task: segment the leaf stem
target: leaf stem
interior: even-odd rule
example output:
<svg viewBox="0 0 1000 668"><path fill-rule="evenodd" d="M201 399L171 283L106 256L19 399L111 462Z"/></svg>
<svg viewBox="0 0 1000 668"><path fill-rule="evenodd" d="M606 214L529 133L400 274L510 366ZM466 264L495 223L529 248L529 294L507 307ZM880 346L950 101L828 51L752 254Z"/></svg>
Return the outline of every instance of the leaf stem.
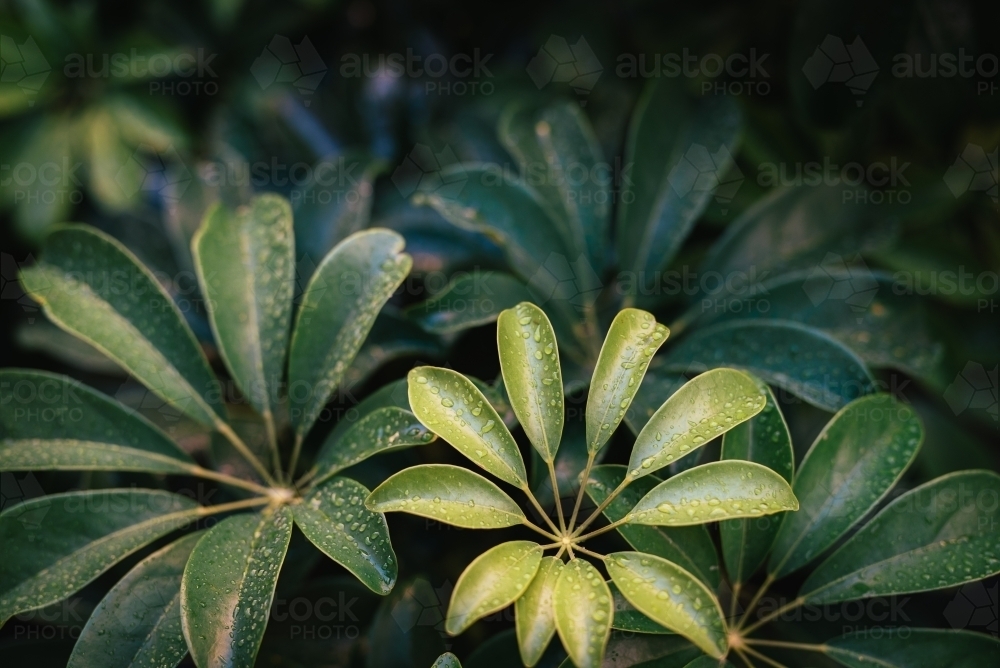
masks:
<svg viewBox="0 0 1000 668"><path fill-rule="evenodd" d="M253 482L194 465L188 469L191 475L215 481L224 484L265 495L269 493L269 488L257 484Z"/></svg>
<svg viewBox="0 0 1000 668"><path fill-rule="evenodd" d="M748 668L756 668L752 662L740 648L734 648L734 650L740 658Z"/></svg>
<svg viewBox="0 0 1000 668"><path fill-rule="evenodd" d="M566 550L566 546L565 544L561 544L561 546L559 550L555 556L556 559L561 559L561 558L563 554Z"/></svg>
<svg viewBox="0 0 1000 668"><path fill-rule="evenodd" d="M742 628L747 622L750 616L761 599L763 595L768 589L775 579L770 573L755 593L738 623L736 627L738 629Z"/></svg>
<svg viewBox="0 0 1000 668"><path fill-rule="evenodd" d="M307 484L316 477L319 471L319 467L315 466L298 478L293 485L297 488L301 488Z"/></svg>
<svg viewBox="0 0 1000 668"><path fill-rule="evenodd" d="M529 486L526 484L521 487L522 490L527 496L535 508L543 518L553 532L557 535L561 533L559 529L543 509L537 499L531 491Z"/></svg>
<svg viewBox="0 0 1000 668"><path fill-rule="evenodd" d="M215 426L218 431L225 436L236 449L268 484L274 486L278 486L278 482L271 474L259 459L253 453L245 443L226 422L219 420Z"/></svg>
<svg viewBox="0 0 1000 668"><path fill-rule="evenodd" d="M790 649L796 649L804 651L821 652L826 652L827 649L826 645L818 644L812 644L792 642L744 638L744 642L748 644Z"/></svg>
<svg viewBox="0 0 1000 668"><path fill-rule="evenodd" d="M569 530L572 533L581 505L585 490L594 461L596 456L596 452L589 452L587 463L580 477L580 487L577 494L573 510L569 522Z"/></svg>
<svg viewBox="0 0 1000 668"><path fill-rule="evenodd" d="M289 481L294 478L295 472L301 452L304 438L301 434L296 433L292 454L289 464L287 476Z"/></svg>
<svg viewBox="0 0 1000 668"><path fill-rule="evenodd" d="M743 635L748 635L761 626L790 610L800 606L805 603L805 597L799 597L762 618L744 629L744 628L739 629Z"/></svg>
<svg viewBox="0 0 1000 668"><path fill-rule="evenodd" d="M575 540L584 541L612 530L627 522L627 516L619 520L608 525L579 537Z"/></svg>
<svg viewBox="0 0 1000 668"><path fill-rule="evenodd" d="M256 497L254 498L237 501L211 506L202 507L197 509L197 514L203 516L258 506L271 504L273 500L268 497Z"/></svg>
<svg viewBox="0 0 1000 668"><path fill-rule="evenodd" d="M631 482L627 476L619 485L595 510L572 534L574 538L578 535L601 514L604 510Z"/></svg>
<svg viewBox="0 0 1000 668"><path fill-rule="evenodd" d="M744 646L743 650L752 656L763 661L774 668L788 668L785 665L772 659L748 646Z"/></svg>
<svg viewBox="0 0 1000 668"><path fill-rule="evenodd" d="M561 542L560 537L543 529L543 528L535 524L526 518L522 519L522 524L528 528L550 539Z"/></svg>
<svg viewBox="0 0 1000 668"><path fill-rule="evenodd" d="M577 544L570 549L574 549L579 552L598 559L603 561L607 558L605 556L595 552L588 550Z"/></svg>
<svg viewBox="0 0 1000 668"><path fill-rule="evenodd" d="M564 533L567 527L565 520L560 497L557 477L553 461L547 462L550 475L550 482L552 487L554 503L556 507L559 522L560 532Z"/></svg>
<svg viewBox="0 0 1000 668"><path fill-rule="evenodd" d="M269 447L272 458L272 467L278 480L283 479L284 475L282 470L280 456L278 448L277 437L273 415L270 408L266 408L263 413L263 417L265 424Z"/></svg>
<svg viewBox="0 0 1000 668"><path fill-rule="evenodd" d="M732 585L731 598L729 608L729 619L732 619L736 617L739 595L742 584L738 582Z"/></svg>

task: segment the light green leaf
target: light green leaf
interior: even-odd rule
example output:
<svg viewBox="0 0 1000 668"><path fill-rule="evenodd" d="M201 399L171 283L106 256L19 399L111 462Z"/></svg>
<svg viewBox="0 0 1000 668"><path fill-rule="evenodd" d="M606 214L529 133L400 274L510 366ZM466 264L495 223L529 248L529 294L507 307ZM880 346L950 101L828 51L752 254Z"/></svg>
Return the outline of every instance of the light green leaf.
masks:
<svg viewBox="0 0 1000 668"><path fill-rule="evenodd" d="M979 668L995 664L1000 654L1000 640L985 634L958 630L915 629L904 626L898 629L886 629L878 635L868 632L853 632L826 642L823 646L826 654L848 668L939 668L943 666L950 668Z"/></svg>
<svg viewBox="0 0 1000 668"><path fill-rule="evenodd" d="M542 556L542 549L538 544L528 541L513 541L500 544L481 554L466 568L455 585L444 626L449 634L458 635L480 618L502 609L520 597L527 589L538 571Z"/></svg>
<svg viewBox="0 0 1000 668"><path fill-rule="evenodd" d="M528 588L515 604L515 622L518 645L521 658L525 666L531 667L538 663L556 631L554 614L555 608L556 585L564 566L562 560L549 556L542 559L536 575Z"/></svg>
<svg viewBox="0 0 1000 668"><path fill-rule="evenodd" d="M629 515L629 523L639 524L680 526L746 517L755 517L798 509L798 503L789 484L777 473L757 463L734 460L707 463L685 471L663 482L642 498Z"/></svg>
<svg viewBox="0 0 1000 668"><path fill-rule="evenodd" d="M752 461L767 467L782 476L785 481L792 482L794 467L794 452L789 431L773 394L767 384L759 383L766 395L767 402L763 410L754 417L729 431L723 437L721 459L726 460L741 460ZM760 516L754 519L728 520L719 523L719 529L723 554L728 572L733 583L744 583L765 560L772 547L780 525L780 518Z"/></svg>
<svg viewBox="0 0 1000 668"><path fill-rule="evenodd" d="M688 381L687 377L678 373L667 374L652 366L647 373L625 416L625 421L631 431L636 435L640 433L643 427L664 403L669 398Z"/></svg>
<svg viewBox="0 0 1000 668"><path fill-rule="evenodd" d="M874 382L861 359L845 345L817 329L791 321L761 320L736 320L696 330L671 349L664 362L664 370L682 372L697 366L712 368L729 366L744 369L824 410L836 411L855 398L874 391Z"/></svg>
<svg viewBox="0 0 1000 668"><path fill-rule="evenodd" d="M425 330L437 334L447 334L494 322L504 309L511 308L524 301L530 300L531 296L526 286L518 279L508 274L494 271L485 271L461 274L430 299L406 308L406 317L415 321Z"/></svg>
<svg viewBox="0 0 1000 668"><path fill-rule="evenodd" d="M741 423L757 415L765 406L766 398L753 379L746 374L736 370L723 368L702 373L675 392L653 415L636 438L628 466L628 475L633 479L655 472L686 455Z"/></svg>
<svg viewBox="0 0 1000 668"><path fill-rule="evenodd" d="M396 558L389 539L389 532L384 515L368 510L364 505L369 493L368 489L351 479L338 477L319 486L291 508L295 523L309 540L325 554L348 570L373 591L381 595L389 593L395 583L398 571Z"/></svg>
<svg viewBox="0 0 1000 668"><path fill-rule="evenodd" d="M508 483L520 487L526 486L526 472L520 451L510 432L483 393L464 375L449 369L425 366L412 369L408 375L408 391L411 408L420 422L476 464Z"/></svg>
<svg viewBox="0 0 1000 668"><path fill-rule="evenodd" d="M355 233L337 245L324 259L311 278L303 296L291 339L289 355L289 391L293 424L299 437L304 437L311 427L358 352L382 307L405 278L412 264L410 256L402 252L404 242L401 236L389 230L372 229ZM304 400L296 400L296 396L305 396Z"/></svg>
<svg viewBox="0 0 1000 668"><path fill-rule="evenodd" d="M996 530L999 515L996 504L982 501L1000 497L1000 476L990 471L966 471L947 475L920 486L896 498L813 571L800 590L800 594L810 603L827 604L851 599L914 593L954 586L992 576L1000 571L1000 535Z"/></svg>
<svg viewBox="0 0 1000 668"><path fill-rule="evenodd" d="M186 563L191 552L203 535L200 531L184 537L165 547L141 561L105 595L84 626L68 663L69 668L172 668L182 661L188 650L181 626L180 603L180 585Z"/></svg>
<svg viewBox="0 0 1000 668"><path fill-rule="evenodd" d="M555 625L564 647L577 668L597 668L601 666L610 633L614 612L611 591L598 570L585 559L573 559L563 568L556 585L554 604Z"/></svg>
<svg viewBox="0 0 1000 668"><path fill-rule="evenodd" d="M793 489L800 503L800 512L785 515L768 566L768 572L778 578L791 573L810 562L829 548L876 505L891 489L914 459L923 439L923 428L914 411L888 394L876 394L853 401L834 416L819 435L804 459L795 478Z"/></svg>
<svg viewBox="0 0 1000 668"><path fill-rule="evenodd" d="M334 441L328 439L324 444L316 460L316 464L320 472L315 479L319 483L340 471L375 455L415 446L425 445L434 440L434 435L425 428L410 411L394 406L387 406L373 410L357 421Z"/></svg>
<svg viewBox="0 0 1000 668"><path fill-rule="evenodd" d="M200 513L200 507L186 497L156 490L128 489L104 489L45 496L21 503L0 513L0 544L5 545L5 555L0 566L0 627L13 615L54 603L77 591L128 555L157 539L187 524Z"/></svg>
<svg viewBox="0 0 1000 668"><path fill-rule="evenodd" d="M26 291L42 305L48 317L59 326L86 341L132 374L149 389L199 422L211 426L222 421L224 414L217 382L193 334L170 297L146 268L120 243L106 234L82 225L56 227L46 240L41 262L21 272L21 281Z"/></svg>
<svg viewBox="0 0 1000 668"><path fill-rule="evenodd" d="M704 525L670 527L624 524L616 529L635 550L661 557L679 565L697 577L713 590L719 586L720 578L717 552L711 536ZM602 512L610 522L622 520L638 502L661 482L656 476L647 476L637 480L624 489ZM612 491L620 485L626 474L626 467L619 465L604 465L593 468L586 491L596 504L602 503Z"/></svg>
<svg viewBox="0 0 1000 668"><path fill-rule="evenodd" d="M600 450L612 435L624 416L641 383L651 359L669 335L669 330L661 324L649 312L628 308L619 312L612 323L601 349L591 382L586 411L587 439L588 452L594 453Z"/></svg>
<svg viewBox="0 0 1000 668"><path fill-rule="evenodd" d="M562 436L564 420L564 406L563 383L556 338L551 323L540 308L528 302L522 302L512 309L508 309L499 315L497 330L499 356L504 382L513 410L530 441L546 463L554 461Z"/></svg>
<svg viewBox="0 0 1000 668"><path fill-rule="evenodd" d="M5 369L0 371L0 425L3 429L4 438L14 440L37 439L66 439L95 442L143 451L148 454L166 456L183 463L192 464L190 456L182 450L165 434L139 414L127 407L69 377L35 370Z"/></svg>
<svg viewBox="0 0 1000 668"><path fill-rule="evenodd" d="M123 446L70 439L2 439L0 443L0 471L51 470L84 470L129 471L167 474L171 473L178 474L188 473L195 467L172 457Z"/></svg>
<svg viewBox="0 0 1000 668"><path fill-rule="evenodd" d="M608 230L612 199L610 191L614 174L601 172L602 166L606 169L600 147L588 120L577 104L569 102L557 102L542 108L527 106L512 106L500 119L498 134L507 149L522 164L522 176L535 188L546 203L562 233L577 254L585 252L594 267L602 268Z"/></svg>
<svg viewBox="0 0 1000 668"><path fill-rule="evenodd" d="M642 276L653 277L671 261L712 197L731 197L732 184L706 183L699 176L699 172L711 171L721 180L731 163L741 125L739 108L729 96L708 96L696 102L685 92L683 79L657 78L649 83L633 113L627 140L625 163L632 166L631 177L624 185L618 216L616 243L621 266Z"/></svg>
<svg viewBox="0 0 1000 668"><path fill-rule="evenodd" d="M508 527L522 524L525 518L517 503L491 481L472 471L459 466L427 464L407 468L392 476L376 488L364 503L369 509L379 512L403 512L433 519L452 525L475 529Z"/></svg>
<svg viewBox="0 0 1000 668"><path fill-rule="evenodd" d="M448 652L438 657L432 665L431 668L462 668L462 665L456 656L450 652Z"/></svg>
<svg viewBox="0 0 1000 668"><path fill-rule="evenodd" d="M208 531L193 550L184 571L181 587L181 610L184 634L194 661L200 668L253 665L265 631L280 569L286 553L293 526L292 513L284 507L259 513L247 513L227 518Z"/></svg>
<svg viewBox="0 0 1000 668"><path fill-rule="evenodd" d="M655 622L636 609L621 593L617 586L612 582L607 582L608 586L612 594L614 610L614 617L612 628L633 633L652 634L673 634L672 631Z"/></svg>
<svg viewBox="0 0 1000 668"><path fill-rule="evenodd" d="M627 599L641 612L658 623L687 638L710 656L721 657L727 650L726 628L723 613L715 596L705 585L684 569L662 558L637 552L620 552L607 555L605 564L612 579Z"/></svg>
<svg viewBox="0 0 1000 668"><path fill-rule="evenodd" d="M270 425L279 399L279 389L284 377L284 363L289 337L295 276L295 253L291 206L285 198L271 193L255 197L249 204L233 211L218 203L206 213L203 224L192 240L193 259L208 312L209 321L222 358L237 385L253 407Z"/></svg>

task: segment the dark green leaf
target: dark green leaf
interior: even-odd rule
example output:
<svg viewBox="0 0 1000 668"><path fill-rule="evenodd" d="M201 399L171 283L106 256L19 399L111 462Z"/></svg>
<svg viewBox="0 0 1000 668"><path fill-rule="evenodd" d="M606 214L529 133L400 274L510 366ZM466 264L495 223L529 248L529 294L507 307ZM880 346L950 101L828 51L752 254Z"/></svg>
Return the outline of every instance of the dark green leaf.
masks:
<svg viewBox="0 0 1000 668"><path fill-rule="evenodd" d="M2 439L0 443L0 471L47 470L79 470L132 471L164 474L168 473L181 474L190 472L195 466L166 455L115 445L70 439Z"/></svg>
<svg viewBox="0 0 1000 668"><path fill-rule="evenodd" d="M499 487L481 475L462 467L447 465L428 464L408 468L392 476L376 488L366 500L367 507L377 512L404 512L467 528L499 528L522 524L525 518L519 506Z"/></svg>
<svg viewBox="0 0 1000 668"><path fill-rule="evenodd" d="M574 559L564 566L557 582L553 601L555 625L564 647L577 668L599 668L602 663L612 624L614 613L611 591L598 570L585 559Z"/></svg>
<svg viewBox="0 0 1000 668"><path fill-rule="evenodd" d="M224 415L216 380L192 333L172 300L150 272L118 241L92 228L76 225L57 227L47 239L41 262L22 272L21 279L26 291L43 306L48 317L59 326L85 340L132 374L150 390L203 424L214 425L222 421Z"/></svg>
<svg viewBox="0 0 1000 668"><path fill-rule="evenodd" d="M0 544L5 545L5 554L0 571L0 626L15 614L56 602L79 590L113 565L135 551L197 518L201 508L187 497L154 490L130 489L105 489L44 496L14 506L0 513Z"/></svg>
<svg viewBox="0 0 1000 668"><path fill-rule="evenodd" d="M923 439L923 431L920 421L911 408L887 394L879 394L855 400L835 415L819 435L804 459L795 478L793 489L800 503L800 511L785 515L768 566L769 573L778 577L794 572L817 557L830 547L875 506L889 491L914 459Z"/></svg>
<svg viewBox="0 0 1000 668"><path fill-rule="evenodd" d="M370 491L362 485L348 478L336 477L319 486L299 503L291 508L295 523L309 540L326 555L346 568L374 592L385 596L392 588L397 578L397 561L390 542L388 529L384 515L368 510L364 505Z"/></svg>
<svg viewBox="0 0 1000 668"><path fill-rule="evenodd" d="M943 666L950 668L980 668L984 666L995 665L1000 658L1000 641L988 635L959 630L913 629L904 626L898 629L885 629L877 635L869 632L853 632L824 643L825 653L843 665L853 668L939 668Z"/></svg>
<svg viewBox="0 0 1000 668"><path fill-rule="evenodd" d="M494 322L504 309L511 308L524 301L531 300L531 295L527 288L519 279L503 272L483 271L463 274L449 283L443 290L428 300L405 309L406 316L418 323L424 330L437 334L446 334Z"/></svg>
<svg viewBox="0 0 1000 668"><path fill-rule="evenodd" d="M748 370L768 382L777 385L817 407L832 411L839 409L855 398L874 391L874 382L861 359L845 345L817 329L789 321L737 320L694 331L671 349L665 361L665 370L683 372L695 368L737 367Z"/></svg>
<svg viewBox="0 0 1000 668"><path fill-rule="evenodd" d="M683 668L690 660L701 655L701 651L685 638L677 635L647 635L630 633L620 634L613 633L606 652L604 668L629 668L637 665L643 668ZM559 668L571 668L572 664L568 661Z"/></svg>
<svg viewBox="0 0 1000 668"><path fill-rule="evenodd" d="M985 471L969 471L950 474L920 486L896 498L819 566L803 584L799 594L812 603L825 604L851 599L912 593L954 586L988 577L1000 572L1000 536L996 530L998 519L997 504L985 500L1000 498L1000 475Z"/></svg>
<svg viewBox="0 0 1000 668"><path fill-rule="evenodd" d="M91 615L81 633L67 668L172 668L181 662L188 651L181 624L180 605L181 580L189 555L203 534L199 532L184 537L142 560L108 592Z"/></svg>
<svg viewBox="0 0 1000 668"><path fill-rule="evenodd" d="M680 527L651 526L624 524L616 529L635 550L664 558L681 566L714 590L720 584L720 577L717 553L712 539L705 526L699 525ZM605 517L612 522L622 519L649 492L661 482L656 476L647 476L637 480L624 489L604 510ZM626 473L626 467L618 465L606 465L593 468L587 488L587 493L595 503L601 504L610 492L619 486Z"/></svg>
<svg viewBox="0 0 1000 668"><path fill-rule="evenodd" d="M355 233L336 246L324 259L310 280L295 322L289 352L289 394L292 400L292 421L300 438L308 432L332 393L340 383L383 306L408 273L412 262L409 256L402 252L404 241L398 234L387 230L374 229ZM295 401L296 396L305 396L305 401Z"/></svg>
<svg viewBox="0 0 1000 668"><path fill-rule="evenodd" d="M250 666L254 664L267 623L278 575L288 546L293 524L292 515L287 507L256 513L243 514L225 519L210 530L195 547L185 567L181 588L181 609L184 633L193 659L202 668L228 666Z"/></svg>
<svg viewBox="0 0 1000 668"><path fill-rule="evenodd" d="M466 568L456 583L449 606L445 626L449 634L456 636L480 618L504 608L518 599L527 589L537 573L542 557L541 546L529 541L513 541L498 545L480 555Z"/></svg>

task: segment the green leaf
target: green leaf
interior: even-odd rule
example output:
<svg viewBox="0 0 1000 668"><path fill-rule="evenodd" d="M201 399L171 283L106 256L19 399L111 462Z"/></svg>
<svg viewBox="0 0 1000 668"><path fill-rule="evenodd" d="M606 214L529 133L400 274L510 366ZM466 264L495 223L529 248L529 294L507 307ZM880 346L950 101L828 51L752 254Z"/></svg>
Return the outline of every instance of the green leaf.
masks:
<svg viewBox="0 0 1000 668"><path fill-rule="evenodd" d="M186 464L193 463L189 455L182 450L165 434L133 410L69 377L35 370L5 369L0 371L0 424L6 439L41 439L50 440L67 439L96 442L128 448L168 457Z"/></svg>
<svg viewBox="0 0 1000 668"><path fill-rule="evenodd" d="M330 450L342 447L345 435L354 428L357 423L363 420L369 415L382 408L395 407L409 411L409 404L405 379L399 379L382 386L358 403L354 408L354 412L349 411L338 421L325 440L320 450L317 460L321 459L327 456Z"/></svg>
<svg viewBox="0 0 1000 668"><path fill-rule="evenodd" d="M556 631L554 614L555 608L556 585L564 566L562 560L550 556L542 558L538 571L528 588L515 604L515 625L520 656L525 666L531 667L538 663Z"/></svg>
<svg viewBox="0 0 1000 668"><path fill-rule="evenodd" d="M613 174L600 172L601 167L607 168L599 145L588 120L577 104L567 102L558 102L539 109L528 106L513 106L501 117L498 134L507 149L522 165L522 175L538 192L549 208L565 239L571 242L575 253L585 253L594 267L603 267L612 200L611 189Z"/></svg>
<svg viewBox="0 0 1000 668"><path fill-rule="evenodd" d="M619 312L612 323L601 349L591 382L586 411L587 437L588 452L595 453L600 450L612 435L623 418L642 381L651 359L669 335L669 329L656 321L652 314L638 309L627 308Z"/></svg>
<svg viewBox="0 0 1000 668"><path fill-rule="evenodd" d="M200 513L201 508L188 498L162 491L135 489L104 489L44 496L16 505L0 513L0 544L5 545L5 554L0 571L0 627L13 615L54 603L77 591L128 555L157 539L187 524Z"/></svg>
<svg viewBox="0 0 1000 668"><path fill-rule="evenodd" d="M184 537L154 553L137 564L105 596L91 615L80 635L68 664L68 668L126 668L153 667L172 668L182 661L188 650L181 626L180 603L181 580L189 555L203 534L199 532Z"/></svg>
<svg viewBox="0 0 1000 668"><path fill-rule="evenodd" d="M605 564L612 579L627 599L641 612L654 621L687 638L710 656L721 657L727 650L726 630L723 613L715 596L704 584L684 569L663 558L636 552L620 552L607 555Z"/></svg>
<svg viewBox="0 0 1000 668"><path fill-rule="evenodd" d="M406 317L415 321L425 330L437 334L447 334L494 322L504 309L511 308L524 301L530 300L531 296L526 286L518 279L508 274L494 271L463 273L430 299L406 308Z"/></svg>
<svg viewBox="0 0 1000 668"><path fill-rule="evenodd" d="M765 396L752 378L738 370L723 368L705 372L688 382L670 397L653 415L636 438L628 466L628 475L632 480L659 470L686 455L762 411L766 402Z"/></svg>
<svg viewBox="0 0 1000 668"><path fill-rule="evenodd" d="M507 527L522 524L526 518L516 502L490 480L470 470L458 466L428 464L407 468L392 476L376 488L364 503L370 510L381 512L403 512L433 519L455 526L478 529Z"/></svg>
<svg viewBox="0 0 1000 668"><path fill-rule="evenodd" d="M790 433L772 392L766 384L759 383L765 393L767 402L763 410L753 418L737 426L723 436L721 459L726 460L744 460L758 463L779 474L786 481L793 482L794 454ZM760 516L754 519L726 520L719 524L722 551L728 572L733 584L745 582L765 560L772 547L780 525L780 518Z"/></svg>
<svg viewBox="0 0 1000 668"><path fill-rule="evenodd" d="M329 438L324 444L316 460L316 464L320 471L316 478L317 484L340 471L375 455L415 446L425 445L434 440L434 435L425 428L410 411L394 406L389 406L375 409L357 421L334 441Z"/></svg>
<svg viewBox="0 0 1000 668"><path fill-rule="evenodd" d="M181 605L183 629L194 662L201 668L220 666L253 666L267 623L278 575L287 550L293 524L291 511L285 507L258 513L242 514L225 519L210 530L195 547L184 570L181 587Z"/></svg>
<svg viewBox="0 0 1000 668"><path fill-rule="evenodd" d="M744 369L824 410L834 411L840 409L851 400L874 391L874 382L861 359L845 345L817 329L789 321L736 320L696 330L671 349L664 363L666 371L684 371L700 366L711 368L730 366Z"/></svg>
<svg viewBox="0 0 1000 668"><path fill-rule="evenodd" d="M500 544L481 554L466 568L455 585L444 626L449 634L458 635L480 618L502 609L519 598L527 589L537 573L542 557L542 549L538 544L528 541L513 541Z"/></svg>
<svg viewBox="0 0 1000 668"><path fill-rule="evenodd" d="M439 337L423 330L415 323L390 310L386 309L377 317L367 338L344 375L341 384L344 388L363 387L382 367L391 362L403 358L431 358L440 357L443 353L442 343Z"/></svg>
<svg viewBox="0 0 1000 668"><path fill-rule="evenodd" d="M383 598L363 640L369 649L363 665L367 668L424 668L433 662L438 655L445 651L442 629L444 616L444 602L439 596L439 592L421 577L398 583L389 595Z"/></svg>
<svg viewBox="0 0 1000 668"><path fill-rule="evenodd" d="M914 593L954 586L992 576L1000 571L1000 537L996 530L998 515L997 504L983 501L1000 497L1000 476L990 471L967 471L947 475L920 486L896 498L814 570L799 591L809 603L828 604L851 599Z"/></svg>
<svg viewBox="0 0 1000 668"><path fill-rule="evenodd" d="M299 438L304 437L311 427L361 347L379 312L408 273L412 263L410 256L402 252L404 242L401 236L389 230L374 229L355 233L337 245L324 259L311 278L303 296L290 343L288 379L293 423Z"/></svg>
<svg viewBox="0 0 1000 668"><path fill-rule="evenodd" d="M745 517L755 517L799 509L791 487L780 475L764 466L751 462L728 460L708 463L685 471L663 482L642 498L629 515L629 523L639 524L681 526Z"/></svg>
<svg viewBox="0 0 1000 668"><path fill-rule="evenodd" d="M295 251L291 206L285 198L270 193L255 197L249 204L233 211L218 203L206 213L203 224L192 240L193 259L206 305L210 324L222 358L238 387L253 407L273 427L273 415L279 400L279 389L284 377L284 363L289 337L295 276Z"/></svg>
<svg viewBox="0 0 1000 668"><path fill-rule="evenodd" d="M519 487L526 486L526 472L521 454L513 437L493 407L483 394L468 378L450 369L424 366L411 370L408 375L408 391L411 408L422 424L445 440L473 462L504 481Z"/></svg>
<svg viewBox="0 0 1000 668"><path fill-rule="evenodd" d="M624 524L616 529L635 550L661 557L677 564L696 576L713 590L719 586L720 580L718 557L712 538L705 526L701 525L671 527ZM658 485L661 481L653 475L638 479L624 489L602 512L609 521L614 522L623 519L642 498ZM588 482L587 493L596 504L602 503L612 491L620 485L626 474L626 467L619 465L604 465L593 468Z"/></svg>
<svg viewBox="0 0 1000 668"><path fill-rule="evenodd" d="M370 490L349 478L337 477L319 486L291 508L295 523L312 543L325 554L348 570L373 591L381 595L389 593L395 583L398 571L396 558L389 539L389 532L384 515L366 509L364 504Z"/></svg>
<svg viewBox="0 0 1000 668"><path fill-rule="evenodd" d="M546 462L554 461L562 436L565 414L562 376L556 339L551 323L540 308L528 302L522 302L513 309L508 309L499 315L497 330L499 357L505 386L514 412L531 443Z"/></svg>
<svg viewBox="0 0 1000 668"><path fill-rule="evenodd" d="M686 668L734 668L730 662L706 656L702 656L690 662L683 667Z"/></svg>
<svg viewBox="0 0 1000 668"><path fill-rule="evenodd" d="M217 382L194 336L172 300L149 271L120 243L104 233L82 225L56 227L46 240L41 262L21 272L21 281L26 291L42 305L48 317L56 324L92 345L125 369L156 394L197 421L210 426L222 421L224 414Z"/></svg>
<svg viewBox="0 0 1000 668"><path fill-rule="evenodd" d="M800 503L800 512L785 515L768 566L769 573L779 578L797 570L819 556L845 534L887 494L913 461L923 439L922 424L912 409L886 393L856 399L835 415L819 435L804 459L795 478L793 489Z"/></svg>
<svg viewBox="0 0 1000 668"><path fill-rule="evenodd" d="M649 635L630 633L619 634L613 633L609 642L603 668L628 668L639 665L643 668L682 668L695 657L703 655L700 650L683 637L676 635ZM559 668L572 668L572 663L568 660Z"/></svg>
<svg viewBox="0 0 1000 668"><path fill-rule="evenodd" d="M596 668L601 666L609 636L614 614L611 591L598 570L585 559L573 559L563 568L556 585L554 604L555 625L564 647L577 668Z"/></svg>
<svg viewBox="0 0 1000 668"><path fill-rule="evenodd" d="M699 171L714 171L722 179L732 160L741 125L739 108L728 96L709 96L695 103L687 94L681 81L659 78L650 82L635 108L628 132L625 163L633 167L624 186L618 216L616 244L621 266L642 276L652 277L671 261L713 195L721 197L729 193L725 184L708 187L696 179Z"/></svg>
<svg viewBox="0 0 1000 668"><path fill-rule="evenodd" d="M625 416L625 421L631 431L636 435L640 433L643 427L663 404L668 399L689 380L686 376L679 374L670 374L662 373L655 366L649 369Z"/></svg>
<svg viewBox="0 0 1000 668"><path fill-rule="evenodd" d="M2 439L0 443L0 471L53 470L84 470L129 471L168 474L179 474L188 473L195 467L169 456L116 445L69 439Z"/></svg>
<svg viewBox="0 0 1000 668"><path fill-rule="evenodd" d="M852 668L939 668L944 665L953 668L979 668L995 664L1000 654L1000 641L986 634L957 630L946 630L904 627L897 629L885 629L879 634L860 632L849 633L824 643L825 653L843 665Z"/></svg>
<svg viewBox="0 0 1000 668"><path fill-rule="evenodd" d="M456 656L450 652L448 652L438 657L432 665L431 668L462 668L462 665Z"/></svg>
<svg viewBox="0 0 1000 668"><path fill-rule="evenodd" d="M607 582L612 595L614 610L612 629L645 634L673 634L672 631L655 622L636 609L624 596L613 582Z"/></svg>

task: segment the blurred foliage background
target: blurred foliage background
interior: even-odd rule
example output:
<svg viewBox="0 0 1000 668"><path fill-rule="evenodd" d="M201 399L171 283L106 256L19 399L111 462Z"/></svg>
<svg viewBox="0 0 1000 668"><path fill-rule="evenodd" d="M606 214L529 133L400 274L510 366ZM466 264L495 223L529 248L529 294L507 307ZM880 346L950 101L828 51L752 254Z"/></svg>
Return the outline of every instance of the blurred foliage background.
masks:
<svg viewBox="0 0 1000 668"><path fill-rule="evenodd" d="M834 238L837 253L874 271L885 271L923 297L934 370L918 379L894 370L879 379L918 408L929 434L911 483L972 466L999 469L997 406L1000 222L997 205L997 146L1000 141L999 6L970 0L805 1L665 3L636 1L484 4L353 0L119 2L1 0L0 5L0 227L2 231L2 364L66 372L138 408L175 434L203 437L118 372L105 358L52 327L17 286L17 269L31 264L47 228L64 220L90 223L116 236L157 272L207 346L211 338L194 279L188 246L205 209L217 199L236 205L263 191L281 192L294 203L301 280L341 235L335 226L370 213L372 224L400 230L415 261L414 271L368 348L373 361L329 410L335 416L418 361L449 365L482 378L494 379L499 369L490 324L457 335L431 336L403 318L404 307L423 301L457 271L502 267L502 252L489 237L449 225L434 209L413 205L398 169L428 150L437 168L464 161L517 165L497 138L496 126L507 104L568 99L581 105L609 162L621 160L629 119L660 53L727 59L738 53L759 66L746 74L696 72L680 78L683 95L731 95L742 109L745 127L725 183L742 179L733 195L712 200L673 267L695 266L732 221L805 164L861 166L875 218L893 231L881 244L853 248ZM389 606L358 590L353 633L303 639L292 622L274 623L262 654L278 665L428 665L443 642L454 643L461 655L511 627L510 620L485 621L457 640L443 639L430 619L447 598L450 581L481 548L478 536L395 516L390 522L404 580ZM99 580L70 611L8 625L0 634L9 656L30 656L36 665L62 665L73 636L107 585ZM4 504L30 495L103 482L98 475L52 474L27 482L4 478ZM346 591L335 564L304 562L278 585L291 596L308 576L310 593ZM836 61L837 44L853 46L859 37L876 68L864 69L857 52L850 52L851 74L806 69L819 49ZM799 447L804 450L827 415L799 404L785 408ZM446 456L436 444L420 454L405 453L370 464L361 480L371 486L405 463ZM948 626L941 613L955 592L919 595L913 614L929 625ZM529 67L545 52L558 59L561 44L569 47L574 74ZM967 67L950 75L941 54L952 54ZM669 324L683 304L660 305ZM823 211L801 225L823 229ZM318 183L318 163L331 169L325 183ZM867 169L882 163L896 168L886 173Z"/></svg>

